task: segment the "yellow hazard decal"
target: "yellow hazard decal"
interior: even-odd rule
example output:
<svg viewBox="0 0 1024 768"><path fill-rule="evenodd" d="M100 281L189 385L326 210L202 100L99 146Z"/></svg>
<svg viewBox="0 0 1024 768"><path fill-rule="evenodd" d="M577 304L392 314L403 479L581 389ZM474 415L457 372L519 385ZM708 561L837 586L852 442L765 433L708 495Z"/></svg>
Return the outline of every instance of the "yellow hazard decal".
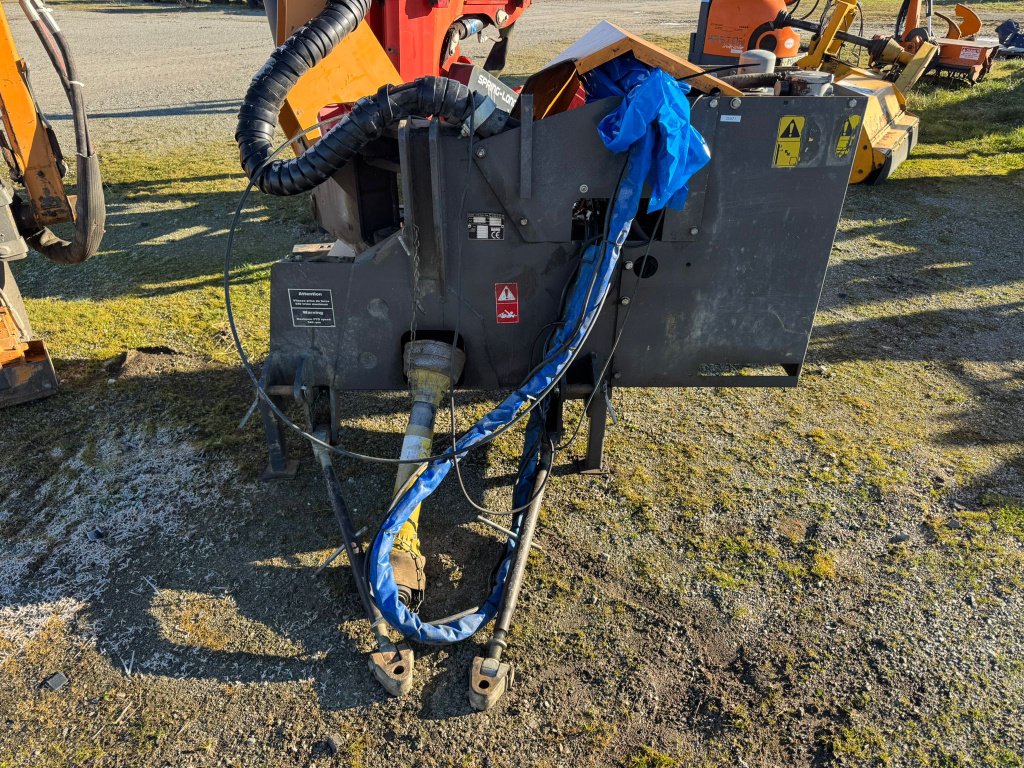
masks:
<svg viewBox="0 0 1024 768"><path fill-rule="evenodd" d="M858 139L861 122L861 117L858 115L852 115L846 119L840 134L835 151L837 158L843 158L848 155Z"/></svg>
<svg viewBox="0 0 1024 768"><path fill-rule="evenodd" d="M799 166L805 122L805 117L801 116L784 115L780 120L778 129L773 162L773 167L785 168Z"/></svg>

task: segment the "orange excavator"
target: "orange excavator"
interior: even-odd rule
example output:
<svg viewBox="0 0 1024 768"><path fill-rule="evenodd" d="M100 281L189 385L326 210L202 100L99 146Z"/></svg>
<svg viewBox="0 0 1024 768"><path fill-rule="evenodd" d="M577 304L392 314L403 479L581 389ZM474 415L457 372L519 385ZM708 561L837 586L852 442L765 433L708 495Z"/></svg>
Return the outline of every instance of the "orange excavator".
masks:
<svg viewBox="0 0 1024 768"><path fill-rule="evenodd" d="M42 113L31 90L28 66L18 53L6 15L0 7L0 116L4 133L0 136L0 149L9 169L11 181L22 189L18 191L5 181L0 181L0 407L18 404L56 393L56 375L44 342L34 336L10 264L26 257L31 248L58 264L77 264L91 257L97 252L104 232L105 208L98 158L90 138L83 96L83 86L61 30L49 10L38 0L22 0L21 6L59 78L70 104L76 147L77 196L69 194L65 184L67 168L54 132ZM50 226L73 223L73 234L66 240L51 230Z"/></svg>

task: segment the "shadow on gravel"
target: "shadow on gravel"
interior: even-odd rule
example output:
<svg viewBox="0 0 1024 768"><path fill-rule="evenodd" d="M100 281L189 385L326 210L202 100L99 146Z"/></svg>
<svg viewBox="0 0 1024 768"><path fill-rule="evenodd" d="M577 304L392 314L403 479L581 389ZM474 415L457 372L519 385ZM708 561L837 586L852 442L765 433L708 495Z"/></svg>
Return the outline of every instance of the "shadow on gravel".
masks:
<svg viewBox="0 0 1024 768"><path fill-rule="evenodd" d="M864 249L863 238L870 238L872 258L845 258L833 260L820 306L839 312L850 305L862 319L832 322L820 317L811 341L808 362L829 364L864 361L895 361L931 363L959 384L947 394L961 400L964 406L950 409L948 428L935 439L947 446L991 446L1024 447L1024 400L1020 396L1024 375L1020 339L1024 337L1024 301L1019 300L1024 271L1015 242L1019 201L1007 198L1005 191L1024 184L1024 172L1014 171L994 185L984 179L894 179L879 188L851 191L847 214L856 224L839 232L836 248L843 255ZM1010 461L976 484L978 491L1020 482L1021 459ZM878 209L891 212L882 220L875 219ZM886 245L892 243L892 252L885 254Z"/></svg>
<svg viewBox="0 0 1024 768"><path fill-rule="evenodd" d="M238 99L196 101L185 105L174 107L158 107L139 109L103 112L91 111L89 115L90 119L116 119L159 118L181 116L194 116L198 117L212 115L237 114L240 103ZM71 120L71 114L66 114L49 115L50 122L65 122Z"/></svg>
<svg viewBox="0 0 1024 768"><path fill-rule="evenodd" d="M118 370L81 370L75 386L52 399L9 411L14 435L34 424L53 425L33 432L33 447L25 446L18 499L27 506L4 519L0 534L4 541L38 540L51 520L39 518L32 499L44 499L47 507L64 515L65 536L80 546L110 549L113 555L105 573L82 571L79 584L62 586L62 595L86 602L89 623L96 628L100 647L115 669L179 679L254 682L310 681L326 709L345 709L388 700L366 666L369 632L344 555L319 575L316 568L341 542L320 475L300 437L291 441L301 469L295 480L263 484L256 480L266 461L257 418L240 433L236 426L252 398L242 371L165 351L136 353ZM502 552L501 540L467 524L476 516L452 482L445 483L425 507L421 531L430 588L422 615L436 619L478 604L489 591L489 577ZM405 394L359 393L342 402L343 438L347 446L376 455L398 455L407 409ZM357 527L368 527L363 540L370 541L390 499L394 467L337 460L336 465ZM464 690L475 647L467 643L458 650L417 648L417 658L450 670L428 685L423 717L444 718L470 713ZM60 541L40 560L13 601L0 599L0 607L27 607L37 602L36 577L75 567ZM134 476L132 468L167 450L164 432L181 437L199 452L187 462ZM51 495L50 480L66 457L87 464L71 494L88 494L77 507ZM478 452L463 464L468 487L477 500L491 487L508 488L510 472L484 478L489 456ZM171 522L128 535L116 526L127 516ZM138 497L126 496L122 491L136 479L143 485ZM81 362L56 360L58 371L84 366ZM102 529L102 540L85 543L87 530ZM55 462L49 451L60 444L63 458Z"/></svg>
<svg viewBox="0 0 1024 768"><path fill-rule="evenodd" d="M107 14L122 15L147 15L153 13L201 13L234 16L249 16L265 18L265 11L261 8L252 8L237 6L230 6L225 3L213 3L191 4L185 5L179 2L150 2L95 9L94 12Z"/></svg>
<svg viewBox="0 0 1024 768"><path fill-rule="evenodd" d="M235 173L231 162L185 154L180 157L160 157L153 160L128 158L131 169L125 170L125 158L116 158L117 172L105 182L107 210L106 231L101 253L70 271L39 258L19 262L18 280L24 294L39 298L99 301L122 298L156 298L222 285L226 237L242 193L244 177L240 169ZM262 268L288 255L296 242L320 242L324 238L312 223L308 200L303 196L280 199L255 192L251 195L237 227L233 256L235 286L267 280ZM142 179L119 183L116 176L127 172L145 175ZM230 151L219 144L213 151Z"/></svg>

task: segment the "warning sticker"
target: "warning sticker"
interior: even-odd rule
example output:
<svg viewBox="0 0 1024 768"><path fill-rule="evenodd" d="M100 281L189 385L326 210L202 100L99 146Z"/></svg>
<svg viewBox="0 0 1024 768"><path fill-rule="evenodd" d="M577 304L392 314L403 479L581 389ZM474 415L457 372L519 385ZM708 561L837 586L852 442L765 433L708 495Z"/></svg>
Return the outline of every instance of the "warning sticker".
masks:
<svg viewBox="0 0 1024 768"><path fill-rule="evenodd" d="M496 317L497 324L518 324L520 319L519 308L519 291L517 283L500 283L495 285Z"/></svg>
<svg viewBox="0 0 1024 768"><path fill-rule="evenodd" d="M505 218L503 214L497 213L471 213L468 217L467 229L471 240L505 240Z"/></svg>
<svg viewBox="0 0 1024 768"><path fill-rule="evenodd" d="M779 124L772 166L784 168L799 166L805 122L805 117L799 116L786 115L781 117Z"/></svg>
<svg viewBox="0 0 1024 768"><path fill-rule="evenodd" d="M838 140L835 152L837 158L843 158L847 156L858 140L861 121L860 115L852 115L845 121Z"/></svg>
<svg viewBox="0 0 1024 768"><path fill-rule="evenodd" d="M963 60L979 61L981 57L981 48L963 46L960 50L959 58Z"/></svg>
<svg viewBox="0 0 1024 768"><path fill-rule="evenodd" d="M332 291L328 289L288 289L289 298L293 327L310 327L331 328L335 327L335 320Z"/></svg>

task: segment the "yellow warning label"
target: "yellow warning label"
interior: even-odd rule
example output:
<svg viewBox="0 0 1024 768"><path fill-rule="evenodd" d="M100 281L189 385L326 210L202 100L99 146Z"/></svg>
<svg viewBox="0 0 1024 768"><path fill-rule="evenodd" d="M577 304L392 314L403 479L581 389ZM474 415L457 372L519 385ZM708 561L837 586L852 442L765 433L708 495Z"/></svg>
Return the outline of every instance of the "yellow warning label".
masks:
<svg viewBox="0 0 1024 768"><path fill-rule="evenodd" d="M801 149L805 123L805 117L788 115L781 118L779 124L773 162L773 167L796 167L800 161Z"/></svg>
<svg viewBox="0 0 1024 768"><path fill-rule="evenodd" d="M836 148L836 154L837 158L843 158L847 156L858 139L861 120L860 115L851 115L845 122L841 131Z"/></svg>

